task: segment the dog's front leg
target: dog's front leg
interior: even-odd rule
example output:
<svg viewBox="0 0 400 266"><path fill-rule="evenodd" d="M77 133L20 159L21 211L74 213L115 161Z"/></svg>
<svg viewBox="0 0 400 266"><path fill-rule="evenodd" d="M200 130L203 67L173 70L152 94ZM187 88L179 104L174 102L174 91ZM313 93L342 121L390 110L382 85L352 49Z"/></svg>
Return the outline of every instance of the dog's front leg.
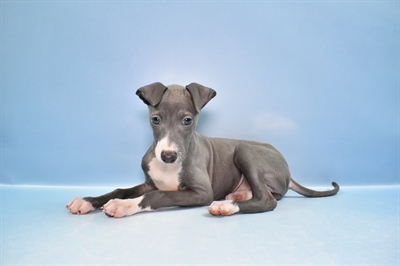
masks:
<svg viewBox="0 0 400 266"><path fill-rule="evenodd" d="M202 206L210 204L212 201L212 195L204 192L196 192L191 190L171 191L162 191L156 190L136 198L123 200L117 199L111 200L103 207L103 211L109 216L117 218L132 215L139 212L146 211L152 211L160 208L167 207L179 206L183 207L188 206Z"/></svg>
<svg viewBox="0 0 400 266"><path fill-rule="evenodd" d="M119 199L136 198L141 196L155 189L154 187L146 183L130 188L124 189L119 188L111 192L98 197L86 197L82 198L78 197L73 198L67 205L68 210L73 214L85 214L94 210L100 208L112 199Z"/></svg>

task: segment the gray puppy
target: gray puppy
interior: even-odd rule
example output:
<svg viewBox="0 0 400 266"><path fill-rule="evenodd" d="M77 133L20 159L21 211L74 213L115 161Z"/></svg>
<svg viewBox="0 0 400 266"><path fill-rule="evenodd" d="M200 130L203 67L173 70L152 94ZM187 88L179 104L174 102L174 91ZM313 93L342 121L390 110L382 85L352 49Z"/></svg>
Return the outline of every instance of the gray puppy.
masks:
<svg viewBox="0 0 400 266"><path fill-rule="evenodd" d="M167 87L160 83L154 83L138 89L136 93L149 108L149 118L155 140L142 159L142 168L145 175L145 183L126 189L117 189L107 194L97 197L74 198L68 203L67 207L72 214L83 214L101 208L108 216L121 217L135 214L139 212L155 210L163 207L178 206L197 206L210 205L207 210L214 215L231 215L237 213L251 213L271 211L277 206L277 201L291 189L302 195L309 197L322 197L335 195L339 190L339 186L333 181L334 189L327 191L315 191L304 187L294 181L291 177L287 163L282 155L271 145L258 142L207 137L195 132L200 111L216 94L214 90L193 82L185 87L173 85Z"/></svg>

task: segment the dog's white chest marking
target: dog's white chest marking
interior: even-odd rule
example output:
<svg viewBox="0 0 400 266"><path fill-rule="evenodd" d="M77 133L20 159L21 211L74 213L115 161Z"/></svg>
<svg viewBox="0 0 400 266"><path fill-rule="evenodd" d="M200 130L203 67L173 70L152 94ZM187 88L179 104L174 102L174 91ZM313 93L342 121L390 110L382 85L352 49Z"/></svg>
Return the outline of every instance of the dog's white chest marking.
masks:
<svg viewBox="0 0 400 266"><path fill-rule="evenodd" d="M182 163L171 164L167 164L159 162L157 158L153 158L149 164L149 169L148 173L153 181L155 185L159 190L164 191L177 191L179 184L179 174L182 168Z"/></svg>

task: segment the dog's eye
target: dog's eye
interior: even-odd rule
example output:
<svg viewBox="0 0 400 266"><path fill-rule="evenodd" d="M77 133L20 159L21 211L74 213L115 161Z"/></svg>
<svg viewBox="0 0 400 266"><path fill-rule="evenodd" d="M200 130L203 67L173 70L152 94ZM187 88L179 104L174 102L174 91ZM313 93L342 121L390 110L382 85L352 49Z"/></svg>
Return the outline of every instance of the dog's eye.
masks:
<svg viewBox="0 0 400 266"><path fill-rule="evenodd" d="M151 120L152 123L156 125L159 125L161 121L162 120L158 117L152 117Z"/></svg>
<svg viewBox="0 0 400 266"><path fill-rule="evenodd" d="M192 118L184 118L183 120L183 124L186 125L191 125L192 123Z"/></svg>

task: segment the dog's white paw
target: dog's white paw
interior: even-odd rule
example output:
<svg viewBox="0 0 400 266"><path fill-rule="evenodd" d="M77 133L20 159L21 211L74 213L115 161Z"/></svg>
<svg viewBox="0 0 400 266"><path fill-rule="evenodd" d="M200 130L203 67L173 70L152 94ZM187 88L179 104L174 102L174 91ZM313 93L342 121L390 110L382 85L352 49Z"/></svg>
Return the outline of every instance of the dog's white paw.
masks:
<svg viewBox="0 0 400 266"><path fill-rule="evenodd" d="M75 214L85 214L95 210L91 203L81 198L76 197L72 199L66 206L70 213Z"/></svg>
<svg viewBox="0 0 400 266"><path fill-rule="evenodd" d="M103 212L107 215L115 218L119 218L132 215L145 210L138 206L138 204L142 201L143 197L143 196L140 197L132 199L113 199L107 202L103 207ZM147 211L150 209L144 209Z"/></svg>
<svg viewBox="0 0 400 266"><path fill-rule="evenodd" d="M231 200L227 200L223 201L215 201L208 207L208 211L213 215L218 215L229 216L239 212L239 207Z"/></svg>
<svg viewBox="0 0 400 266"><path fill-rule="evenodd" d="M241 201L243 201L248 200L252 198L252 191L238 191L227 195L226 198L226 200Z"/></svg>

